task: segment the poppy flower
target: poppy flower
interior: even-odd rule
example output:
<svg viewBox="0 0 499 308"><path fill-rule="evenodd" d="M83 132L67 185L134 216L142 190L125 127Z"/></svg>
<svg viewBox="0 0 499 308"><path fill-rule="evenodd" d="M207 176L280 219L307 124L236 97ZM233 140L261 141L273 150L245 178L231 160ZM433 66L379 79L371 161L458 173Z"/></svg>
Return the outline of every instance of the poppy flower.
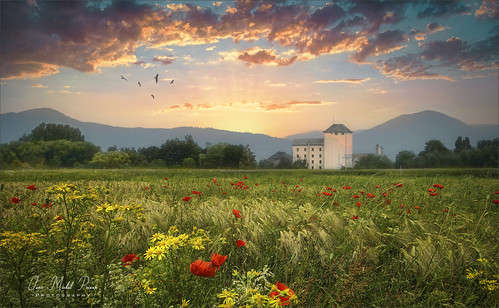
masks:
<svg viewBox="0 0 499 308"><path fill-rule="evenodd" d="M247 176L243 176L244 179L247 179Z"/></svg>
<svg viewBox="0 0 499 308"><path fill-rule="evenodd" d="M187 196L182 199L182 200L186 202L190 200L192 198L189 196Z"/></svg>
<svg viewBox="0 0 499 308"><path fill-rule="evenodd" d="M148 190L149 188L150 187L145 187L145 190Z"/></svg>
<svg viewBox="0 0 499 308"><path fill-rule="evenodd" d="M361 206L361 202L357 202L356 205L358 207L360 207Z"/></svg>
<svg viewBox="0 0 499 308"><path fill-rule="evenodd" d="M343 186L343 190L344 189L348 190L351 189L351 186Z"/></svg>
<svg viewBox="0 0 499 308"><path fill-rule="evenodd" d="M220 269L220 266L225 262L228 257L229 256L225 256L218 254L212 254L211 261L212 266L217 268Z"/></svg>
<svg viewBox="0 0 499 308"><path fill-rule="evenodd" d="M236 243L238 248L246 245L246 243L242 240L237 240Z"/></svg>
<svg viewBox="0 0 499 308"><path fill-rule="evenodd" d="M359 198L361 197L358 195L354 195L353 197L354 199Z"/></svg>
<svg viewBox="0 0 499 308"><path fill-rule="evenodd" d="M122 258L122 262L125 264L123 266L125 267L132 264L134 260L139 260L139 259L136 254L127 254Z"/></svg>
<svg viewBox="0 0 499 308"><path fill-rule="evenodd" d="M16 204L20 203L20 199L16 198L17 197L12 197L11 199L11 203Z"/></svg>
<svg viewBox="0 0 499 308"><path fill-rule="evenodd" d="M394 186L397 187L403 187L403 184L399 183L395 183Z"/></svg>
<svg viewBox="0 0 499 308"><path fill-rule="evenodd" d="M35 191L36 189L37 188L33 185L30 185L26 187L29 191L30 190Z"/></svg>
<svg viewBox="0 0 499 308"><path fill-rule="evenodd" d="M499 204L499 200L494 200L493 203L495 204Z"/></svg>
<svg viewBox="0 0 499 308"><path fill-rule="evenodd" d="M357 216L354 216L350 219L353 220L360 218Z"/></svg>
<svg viewBox="0 0 499 308"><path fill-rule="evenodd" d="M326 196L332 196L332 193L325 192L321 193Z"/></svg>
<svg viewBox="0 0 499 308"><path fill-rule="evenodd" d="M200 260L196 260L190 264L189 269L192 274L203 277L212 277L214 276L216 272L216 268L211 265L211 262L208 262Z"/></svg>
<svg viewBox="0 0 499 308"><path fill-rule="evenodd" d="M499 191L495 191L495 194L499 194Z"/></svg>
<svg viewBox="0 0 499 308"><path fill-rule="evenodd" d="M272 291L269 295L273 300L277 295L280 300L280 305L282 306L291 304L290 297L296 294L284 284L277 281L276 285L277 289L277 290ZM287 296L278 296L282 291L286 291L287 289Z"/></svg>
<svg viewBox="0 0 499 308"><path fill-rule="evenodd" d="M57 220L62 220L63 219L61 215L56 216L54 219Z"/></svg>
<svg viewBox="0 0 499 308"><path fill-rule="evenodd" d="M33 206L37 206L37 203L33 202L35 203L30 204Z"/></svg>
<svg viewBox="0 0 499 308"><path fill-rule="evenodd" d="M436 188L443 189L444 187L444 186L440 184L434 184L433 187L438 187Z"/></svg>
<svg viewBox="0 0 499 308"><path fill-rule="evenodd" d="M168 178L166 177L163 179L168 180Z"/></svg>
<svg viewBox="0 0 499 308"><path fill-rule="evenodd" d="M196 190L192 191L192 194L196 194L200 196L203 195L198 191L194 191Z"/></svg>
<svg viewBox="0 0 499 308"><path fill-rule="evenodd" d="M240 211L239 211L235 209L232 210L232 211L236 218L241 218Z"/></svg>
<svg viewBox="0 0 499 308"><path fill-rule="evenodd" d="M212 180L215 185L217 182L217 181L214 177Z"/></svg>

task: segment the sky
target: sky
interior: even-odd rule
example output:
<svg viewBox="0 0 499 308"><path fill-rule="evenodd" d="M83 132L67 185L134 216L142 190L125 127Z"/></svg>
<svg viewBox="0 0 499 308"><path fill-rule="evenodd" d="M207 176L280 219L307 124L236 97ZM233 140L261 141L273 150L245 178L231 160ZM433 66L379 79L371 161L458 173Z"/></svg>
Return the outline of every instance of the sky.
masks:
<svg viewBox="0 0 499 308"><path fill-rule="evenodd" d="M499 124L499 81L499 1L257 1L77 1L1 0L0 88L0 113L17 112L35 108L52 108L78 120L125 127L170 128L183 126L206 127L242 132L261 133L277 137L329 128L332 123L342 123L353 131L371 128L399 115L429 110L442 112L469 124Z"/></svg>

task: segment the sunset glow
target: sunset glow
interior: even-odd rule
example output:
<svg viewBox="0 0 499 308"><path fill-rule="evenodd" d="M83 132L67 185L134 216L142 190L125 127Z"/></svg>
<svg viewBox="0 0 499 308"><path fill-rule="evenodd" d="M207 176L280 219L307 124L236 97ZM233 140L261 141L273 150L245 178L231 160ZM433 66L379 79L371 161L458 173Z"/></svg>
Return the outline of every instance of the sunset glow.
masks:
<svg viewBox="0 0 499 308"><path fill-rule="evenodd" d="M468 124L498 124L499 3L493 0L456 2L448 1L252 1L31 1L1 1L1 50L0 65L2 113L45 107L52 108L78 120L127 127L169 128L183 126L206 127L244 132L262 133L278 137L327 128L334 122L343 123L353 130L367 129L402 114L428 110L443 112Z"/></svg>

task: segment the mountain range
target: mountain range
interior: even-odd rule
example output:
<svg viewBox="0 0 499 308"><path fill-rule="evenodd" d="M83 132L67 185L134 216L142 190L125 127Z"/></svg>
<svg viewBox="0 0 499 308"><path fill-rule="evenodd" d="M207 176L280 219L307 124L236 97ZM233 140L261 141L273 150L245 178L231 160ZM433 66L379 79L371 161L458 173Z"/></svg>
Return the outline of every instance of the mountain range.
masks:
<svg viewBox="0 0 499 308"><path fill-rule="evenodd" d="M159 146L169 139L177 138L182 139L187 135L191 135L202 148L208 144L226 143L248 145L255 154L257 160L265 159L279 151L291 153L292 140L300 138L322 138L322 131L315 131L278 138L262 134L244 133L208 128L186 127L180 127L168 129L162 128L137 128L118 127L96 123L80 121L67 116L55 110L47 108L38 108L15 113L11 112L0 114L0 143L6 143L17 140L25 134L29 134L33 128L42 123L68 124L73 127L80 129L86 140L98 145L104 150L111 146L135 148L154 146ZM425 142L432 139L441 140L447 148L453 149L455 140L459 136L468 136L474 147L479 140L497 138L499 134L499 125L470 125L439 112L433 111L424 111L416 113L401 115L370 129L354 132L353 139L353 153L374 153L377 144L383 147L385 155L394 160L397 153L403 150L409 150L417 153L424 149Z"/></svg>

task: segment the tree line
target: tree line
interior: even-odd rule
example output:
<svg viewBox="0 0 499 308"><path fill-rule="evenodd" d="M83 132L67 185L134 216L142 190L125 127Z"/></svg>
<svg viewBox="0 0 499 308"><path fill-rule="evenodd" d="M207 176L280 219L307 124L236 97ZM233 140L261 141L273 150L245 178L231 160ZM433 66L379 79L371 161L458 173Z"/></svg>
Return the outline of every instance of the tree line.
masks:
<svg viewBox="0 0 499 308"><path fill-rule="evenodd" d="M168 140L160 146L154 146L136 149L132 148L123 148L119 149L115 146L109 148L104 153L98 146L86 141L80 130L67 125L59 124L48 124L42 123L31 131L29 135L24 135L16 141L0 145L0 161L2 168L13 167L80 167L85 166L99 168L116 168L140 166L155 167L155 166L199 168L257 168L256 158L248 146L223 143L213 145L209 144L203 149L188 135L182 140L177 138Z"/></svg>
<svg viewBox="0 0 499 308"><path fill-rule="evenodd" d="M29 135L24 135L16 141L0 145L0 160L1 168L15 167L83 167L106 168L141 167L175 167L198 168L276 168L280 169L307 168L306 163L298 162L293 163L291 159L282 159L276 165L266 160L262 160L257 164L255 157L249 146L220 143L214 145L208 144L202 149L189 134L183 140L178 138L166 140L161 146L152 146L138 149L110 147L105 152L91 142L87 142L79 129L64 124L48 124L42 123L31 131ZM470 167L499 167L498 159L499 139L487 140L479 140L476 147L471 146L469 138L459 136L455 142L454 150L447 149L443 143L438 140L430 140L426 142L424 150L417 154L412 151L401 151L397 154L394 162L385 156L369 154L359 159L354 168L358 169L415 168Z"/></svg>
<svg viewBox="0 0 499 308"><path fill-rule="evenodd" d="M397 154L394 162L385 156L370 154L364 157L360 158L355 167L357 169L365 169L374 168L378 169L399 168L434 168L457 167L498 167L499 145L499 137L492 140L479 140L476 147L472 146L468 137L459 136L456 140L454 150L448 149L441 141L433 139L426 142L423 150L417 154L412 151L401 151Z"/></svg>

